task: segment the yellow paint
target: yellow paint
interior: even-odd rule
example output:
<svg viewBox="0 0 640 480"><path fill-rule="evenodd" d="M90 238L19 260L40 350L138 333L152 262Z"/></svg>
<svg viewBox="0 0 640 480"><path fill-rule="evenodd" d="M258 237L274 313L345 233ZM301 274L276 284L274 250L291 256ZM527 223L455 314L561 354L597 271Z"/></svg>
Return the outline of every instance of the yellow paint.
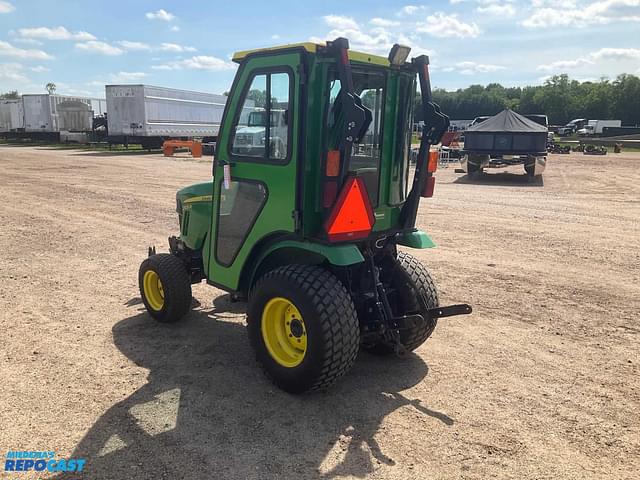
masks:
<svg viewBox="0 0 640 480"><path fill-rule="evenodd" d="M261 320L261 331L264 344L272 358L280 365L291 369L301 364L304 359L307 349L307 330L300 312L292 302L282 297L274 297L264 307Z"/></svg>
<svg viewBox="0 0 640 480"><path fill-rule="evenodd" d="M149 306L155 311L161 311L164 305L164 292L162 283L157 273L151 269L145 272L143 279L143 292Z"/></svg>
<svg viewBox="0 0 640 480"><path fill-rule="evenodd" d="M296 43L264 48L241 51L234 53L232 60L239 63L250 54L261 52L272 52L274 53L283 50L295 48L301 48L310 53L316 53L318 48L324 46L324 44L318 43L305 42L303 43ZM349 60L354 62L374 64L384 66L389 66L390 64L387 58L379 56L352 50L348 50Z"/></svg>
<svg viewBox="0 0 640 480"><path fill-rule="evenodd" d="M183 204L189 204L199 202L210 202L212 199L212 195L206 195L202 196L197 196L186 199L183 202Z"/></svg>

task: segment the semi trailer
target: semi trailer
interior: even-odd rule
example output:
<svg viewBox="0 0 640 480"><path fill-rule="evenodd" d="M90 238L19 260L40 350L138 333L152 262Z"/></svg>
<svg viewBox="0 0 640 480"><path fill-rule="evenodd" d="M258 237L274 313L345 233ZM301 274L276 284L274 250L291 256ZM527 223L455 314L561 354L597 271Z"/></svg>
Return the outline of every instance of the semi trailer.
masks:
<svg viewBox="0 0 640 480"><path fill-rule="evenodd" d="M165 139L177 139L202 138L204 142L213 142L217 137L227 97L221 95L138 84L136 85L106 85L108 136L109 143L127 144L138 144L148 149L161 147Z"/></svg>
<svg viewBox="0 0 640 480"><path fill-rule="evenodd" d="M24 113L22 99L6 99L0 100L0 133L21 132L24 128Z"/></svg>
<svg viewBox="0 0 640 480"><path fill-rule="evenodd" d="M22 136L40 140L60 141L61 137L66 137L70 133L88 133L92 131L94 116L106 113L106 103L105 99L87 97L69 96L54 94L24 94L21 99L23 108L24 122L24 131Z"/></svg>

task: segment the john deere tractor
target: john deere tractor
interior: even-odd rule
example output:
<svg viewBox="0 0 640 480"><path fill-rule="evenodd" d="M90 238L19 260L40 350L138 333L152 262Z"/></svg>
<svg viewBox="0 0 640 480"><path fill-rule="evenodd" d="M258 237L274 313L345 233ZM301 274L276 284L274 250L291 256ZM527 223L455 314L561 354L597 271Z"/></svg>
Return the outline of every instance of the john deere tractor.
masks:
<svg viewBox="0 0 640 480"><path fill-rule="evenodd" d="M432 101L427 56L407 60L410 48L395 44L387 58L349 50L348 40L340 38L325 44L305 43L235 53L233 60L240 64L228 98L215 151L212 180L187 187L176 193L180 235L169 238L170 254L156 254L153 248L139 270L139 287L148 313L160 322L176 322L188 313L192 300L191 285L202 281L231 293L233 299L246 300L249 339L258 360L273 383L292 394L327 387L350 370L361 348L378 354L401 354L416 349L433 333L438 318L472 312L467 304L439 307L437 289L427 268L411 255L398 250L398 246L421 249L434 247L432 240L415 225L420 197L432 197L438 158L429 152L448 128L449 120ZM416 78L420 84L425 124L415 169L409 163Z"/></svg>

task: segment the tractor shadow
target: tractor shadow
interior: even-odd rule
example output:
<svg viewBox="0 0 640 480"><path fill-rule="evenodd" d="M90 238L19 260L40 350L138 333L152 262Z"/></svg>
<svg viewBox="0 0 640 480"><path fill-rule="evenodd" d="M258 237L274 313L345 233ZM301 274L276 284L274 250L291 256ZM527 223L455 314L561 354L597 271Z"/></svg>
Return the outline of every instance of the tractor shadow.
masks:
<svg viewBox="0 0 640 480"><path fill-rule="evenodd" d="M532 178L525 174L508 172L490 173L486 173L471 175L466 174L454 180L453 184L467 184L474 185L497 186L534 187L544 187L544 182L542 174Z"/></svg>
<svg viewBox="0 0 640 480"><path fill-rule="evenodd" d="M332 478L345 475L363 478L374 472L374 466L396 464L377 443L375 437L385 417L401 407L413 408L416 415L426 415L449 426L455 422L445 414L431 410L416 400L410 400L400 392L421 382L428 373L428 366L414 353L402 359L376 357L362 353L352 371L330 390L298 396L289 395L275 388L264 376L255 362L240 316L221 312L222 301L211 310L194 311L178 325L158 324L136 306L138 313L117 323L112 329L115 346L135 364L149 370L147 383L128 397L114 405L100 417L77 446L71 457L86 457L85 478L187 479L220 478L264 479L275 478ZM56 478L78 478L64 474Z"/></svg>

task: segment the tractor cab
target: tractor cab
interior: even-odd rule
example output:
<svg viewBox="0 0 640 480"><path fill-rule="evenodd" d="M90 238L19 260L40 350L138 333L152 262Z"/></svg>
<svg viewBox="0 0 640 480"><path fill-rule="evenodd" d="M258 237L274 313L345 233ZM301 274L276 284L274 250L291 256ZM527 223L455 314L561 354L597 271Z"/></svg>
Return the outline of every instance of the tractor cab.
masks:
<svg viewBox="0 0 640 480"><path fill-rule="evenodd" d="M173 321L187 314L192 284L206 279L207 283L231 292L235 299L248 299L248 323L251 342L271 378L285 390L297 392L329 385L352 364L360 347L383 353L411 351L424 342L435 328L437 318L470 312L470 306L439 307L435 286L428 272L415 258L397 250L398 245L414 248L434 247L432 240L414 225L420 198L433 196L437 157L430 153L430 146L438 143L450 122L432 101L427 56L407 60L410 49L396 44L387 58L349 50L348 40L340 38L326 44L304 43L235 53L233 60L239 65L224 112L215 153L212 180L184 188L176 196L181 235L170 238L170 254L150 256L140 269L141 294L151 315L162 321ZM415 169L409 165L414 102L417 83L422 91L422 111L425 124ZM161 273L170 263L173 273ZM175 291L168 297L168 281Z"/></svg>

